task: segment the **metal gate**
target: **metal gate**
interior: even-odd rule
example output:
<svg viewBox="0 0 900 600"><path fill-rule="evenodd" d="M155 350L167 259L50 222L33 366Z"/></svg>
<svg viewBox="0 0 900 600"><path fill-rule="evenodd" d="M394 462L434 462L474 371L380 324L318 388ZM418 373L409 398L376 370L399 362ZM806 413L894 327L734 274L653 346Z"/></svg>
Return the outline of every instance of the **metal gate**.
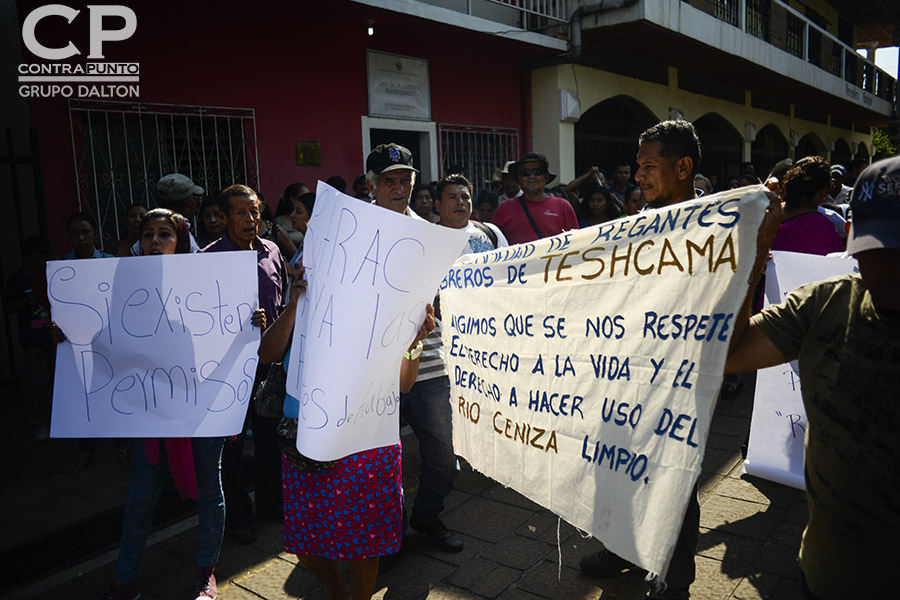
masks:
<svg viewBox="0 0 900 600"><path fill-rule="evenodd" d="M7 208L7 216L14 217L15 225L8 223L5 238L0 244L2 255L0 262L0 281L6 282L9 275L22 266L22 247L28 237L38 234L47 237L47 221L45 201L43 192L37 129L28 128L28 143L26 149L21 146L24 129L18 132L11 127L5 127L5 144L0 144L0 193ZM8 299L4 287L0 292L0 304L5 318L0 319L0 334L6 341L0 349L0 384L18 383L16 366L20 350L16 342L15 327L16 315L8 311ZM23 396L16 390L8 393L6 397L14 401L17 408L23 401ZM19 132L20 146L14 144Z"/></svg>
<svg viewBox="0 0 900 600"><path fill-rule="evenodd" d="M517 160L519 156L519 141L518 130L514 129L445 124L439 124L440 154L441 175L450 174L451 167L458 166L472 183L476 194L486 187L485 181L491 179L495 168L502 168L507 160Z"/></svg>
<svg viewBox="0 0 900 600"><path fill-rule="evenodd" d="M105 242L121 238L122 217L129 206L136 203L152 208L156 206L156 183L161 176L175 172L185 174L211 195L232 184L242 183L258 190L259 176L255 113L253 109L122 102L99 102L69 99L69 114L74 164L76 173L79 209L93 214L98 220Z"/></svg>

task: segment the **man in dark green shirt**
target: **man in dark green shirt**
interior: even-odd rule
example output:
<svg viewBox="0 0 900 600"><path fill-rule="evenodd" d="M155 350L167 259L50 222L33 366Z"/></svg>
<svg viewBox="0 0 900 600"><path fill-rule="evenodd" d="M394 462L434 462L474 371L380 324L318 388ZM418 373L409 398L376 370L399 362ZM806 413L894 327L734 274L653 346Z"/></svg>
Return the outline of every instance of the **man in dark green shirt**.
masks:
<svg viewBox="0 0 900 600"><path fill-rule="evenodd" d="M806 434L805 475L810 517L801 545L802 597L809 600L895 597L895 572L900 560L897 543L900 536L900 265L900 156L872 164L858 178L851 199L853 217L846 250L857 259L860 272L802 286L787 296L785 302L750 318L748 309L736 327L725 372L748 371L798 359L802 393L809 424Z"/></svg>

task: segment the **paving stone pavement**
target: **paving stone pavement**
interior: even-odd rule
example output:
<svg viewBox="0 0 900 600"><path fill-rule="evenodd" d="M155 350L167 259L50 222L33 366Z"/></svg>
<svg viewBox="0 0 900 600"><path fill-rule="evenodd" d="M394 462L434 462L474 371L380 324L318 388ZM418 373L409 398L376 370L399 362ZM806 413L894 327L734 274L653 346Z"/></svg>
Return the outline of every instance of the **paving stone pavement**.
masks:
<svg viewBox="0 0 900 600"><path fill-rule="evenodd" d="M642 573L628 573L614 580L591 579L577 568L582 555L598 549L600 544L529 500L464 465L448 501L443 520L465 540L464 552L449 555L431 548L420 535L410 531L407 548L393 568L379 576L374 597L379 600L443 600L493 598L500 600L562 600L601 599L636 600L644 597L647 587ZM796 559L807 512L804 493L770 482L741 475L740 446L748 434L753 392L752 377L739 397L718 403L700 480L701 514L700 533L696 556L697 578L690 591L695 600L783 600L799 598L799 572ZM258 522L258 539L245 547L226 540L217 569L220 600L328 599L327 595L291 554L283 553L280 523ZM148 548L140 581L144 600L191 598L197 533L194 529ZM114 565L109 564L73 579L37 598L98 599L113 577ZM404 435L404 481L408 502L414 498L419 460L414 435Z"/></svg>

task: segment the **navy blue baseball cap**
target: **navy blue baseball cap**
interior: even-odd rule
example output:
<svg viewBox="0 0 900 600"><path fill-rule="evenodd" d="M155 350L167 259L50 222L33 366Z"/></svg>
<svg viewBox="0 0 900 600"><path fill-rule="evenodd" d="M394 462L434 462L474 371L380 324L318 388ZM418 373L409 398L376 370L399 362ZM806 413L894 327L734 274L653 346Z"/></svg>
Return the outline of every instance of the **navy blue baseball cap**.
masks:
<svg viewBox="0 0 900 600"><path fill-rule="evenodd" d="M388 144L381 144L371 151L366 160L366 172L372 171L377 175L387 172L400 169L406 169L418 173L418 170L413 167L413 157L410 151L406 148L394 143Z"/></svg>
<svg viewBox="0 0 900 600"><path fill-rule="evenodd" d="M900 156L879 161L866 168L860 175L856 182L851 197L852 220L847 242L847 253L854 254L868 250L885 248L892 249L900 248Z"/></svg>

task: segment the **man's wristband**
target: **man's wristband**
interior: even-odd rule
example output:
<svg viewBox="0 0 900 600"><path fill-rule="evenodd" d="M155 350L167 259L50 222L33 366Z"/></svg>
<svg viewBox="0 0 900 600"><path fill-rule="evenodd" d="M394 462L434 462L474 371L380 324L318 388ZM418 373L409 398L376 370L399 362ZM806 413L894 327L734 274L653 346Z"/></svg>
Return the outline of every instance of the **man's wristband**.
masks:
<svg viewBox="0 0 900 600"><path fill-rule="evenodd" d="M407 351L404 355L404 358L411 361L417 360L423 352L423 344L421 339L417 344L411 351Z"/></svg>

